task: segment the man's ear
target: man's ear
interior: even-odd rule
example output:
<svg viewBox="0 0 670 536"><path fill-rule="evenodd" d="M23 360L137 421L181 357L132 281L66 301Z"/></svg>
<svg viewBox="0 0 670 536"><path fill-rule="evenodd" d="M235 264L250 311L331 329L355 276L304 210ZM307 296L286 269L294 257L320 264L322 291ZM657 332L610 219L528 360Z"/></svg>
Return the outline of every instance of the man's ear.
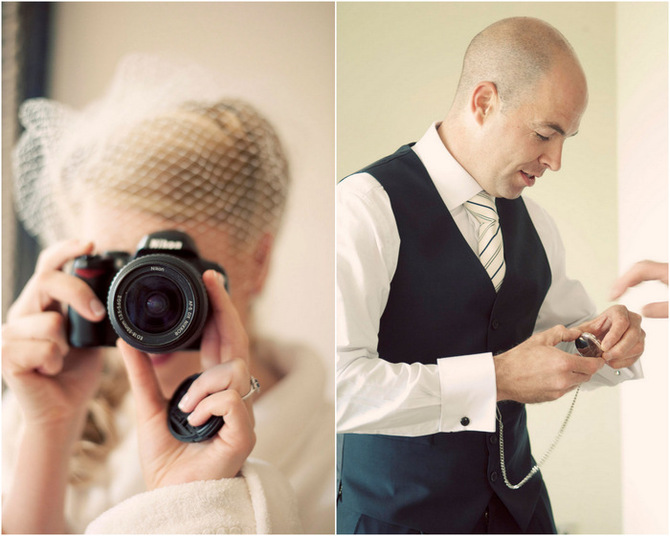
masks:
<svg viewBox="0 0 670 536"><path fill-rule="evenodd" d="M486 81L478 83L471 94L470 103L470 110L477 124L483 125L486 119L498 105L498 93L495 83Z"/></svg>

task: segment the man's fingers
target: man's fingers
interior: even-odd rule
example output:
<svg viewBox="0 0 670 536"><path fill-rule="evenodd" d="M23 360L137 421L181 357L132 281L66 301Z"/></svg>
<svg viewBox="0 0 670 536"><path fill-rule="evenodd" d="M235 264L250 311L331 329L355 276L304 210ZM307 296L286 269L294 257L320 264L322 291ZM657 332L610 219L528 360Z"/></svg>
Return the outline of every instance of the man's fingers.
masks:
<svg viewBox="0 0 670 536"><path fill-rule="evenodd" d="M603 359L599 358L584 357L582 356L571 354L570 366L571 372L575 373L582 376L587 376L579 379L579 383L586 381L594 374L604 366L605 362Z"/></svg>
<svg viewBox="0 0 670 536"><path fill-rule="evenodd" d="M641 329L629 329L622 337L611 349L603 353L603 357L609 364L613 361L616 362L622 359L636 359L641 356L644 350L644 341L647 334Z"/></svg>
<svg viewBox="0 0 670 536"><path fill-rule="evenodd" d="M635 363L643 353L644 349L644 343L640 343L630 350L628 354L621 357L614 357L607 361L608 366L614 369L619 369L629 367Z"/></svg>
<svg viewBox="0 0 670 536"><path fill-rule="evenodd" d="M605 336L601 340L601 345L604 352L607 352L613 348L618 342L630 327L632 322L635 320L635 313L631 313L624 306L615 306L607 310L606 314L611 324ZM598 336L600 334L596 333L594 334Z"/></svg>
<svg viewBox="0 0 670 536"><path fill-rule="evenodd" d="M136 400L137 413L140 420L145 420L152 417L158 412L165 410L166 401L163 397L158 380L148 355L132 347L122 340L118 338L117 346L121 353L127 368L130 385Z"/></svg>
<svg viewBox="0 0 670 536"><path fill-rule="evenodd" d="M611 326L611 322L605 313L599 316L576 327L581 333L587 332L592 334L601 339L607 332Z"/></svg>
<svg viewBox="0 0 670 536"><path fill-rule="evenodd" d="M562 342L570 342L576 340L581 335L581 331L574 328L568 328L562 325L558 325L538 334L540 338L541 343L545 344L548 346L555 346Z"/></svg>

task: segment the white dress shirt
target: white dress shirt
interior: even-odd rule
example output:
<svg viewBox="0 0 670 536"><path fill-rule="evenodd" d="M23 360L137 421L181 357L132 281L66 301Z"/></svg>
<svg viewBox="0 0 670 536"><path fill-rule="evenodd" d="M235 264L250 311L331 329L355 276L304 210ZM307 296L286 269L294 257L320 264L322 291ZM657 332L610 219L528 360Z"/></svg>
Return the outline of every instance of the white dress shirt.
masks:
<svg viewBox="0 0 670 536"><path fill-rule="evenodd" d="M460 421L463 416L469 417L468 431L494 432L497 396L493 358L490 352L475 355L445 356L432 365L419 364L417 356L407 356L408 363L392 363L384 360L377 352L379 323L385 308L397 263L400 239L389 198L380 183L367 173L356 173L337 186L337 424L339 433L350 432L410 436L466 430ZM596 316L595 306L579 282L568 278L565 272L565 251L555 223L542 208L530 199L523 198L530 216L545 249L552 274L551 286L541 307L534 330L542 331L559 324L576 325ZM427 170L456 224L473 251L477 248L476 231L478 224L462 205L482 189L449 153L439 137L436 122L413 148ZM584 387L611 385L642 375L638 363L618 373L606 365Z"/></svg>

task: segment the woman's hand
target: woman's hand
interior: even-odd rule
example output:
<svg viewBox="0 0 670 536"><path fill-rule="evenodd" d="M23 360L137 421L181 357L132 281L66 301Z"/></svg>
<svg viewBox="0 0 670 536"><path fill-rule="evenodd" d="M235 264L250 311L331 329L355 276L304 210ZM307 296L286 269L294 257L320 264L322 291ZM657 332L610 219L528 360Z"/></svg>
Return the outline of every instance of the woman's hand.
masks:
<svg viewBox="0 0 670 536"><path fill-rule="evenodd" d="M39 256L35 272L8 313L8 321L2 328L3 349L2 370L4 379L16 397L23 411L27 427L36 426L41 428L69 423L74 420L84 420L87 402L95 393L99 385L102 366L102 354L97 350L85 350L71 349L69 345L63 308L69 305L88 321L101 321L105 315L105 309L89 286L83 281L62 271L64 264L78 256L91 253L93 245L71 240L47 248Z"/></svg>
<svg viewBox="0 0 670 536"><path fill-rule="evenodd" d="M117 343L127 367L131 386L136 401L140 455L145 479L148 489L200 480L220 479L235 476L255 445L253 415L250 404L240 399L250 391L248 338L235 309L223 286L223 280L217 272L209 270L202 277L207 289L213 314L203 334L201 346L201 361L206 369L191 386L179 405L184 412L192 412L188 421L195 426L203 424L213 415L222 416L226 422L214 438L200 443L183 443L172 437L167 426L167 401L163 396L149 357L121 340Z"/></svg>
<svg viewBox="0 0 670 536"><path fill-rule="evenodd" d="M3 346L2 365L3 377L20 405L25 423L18 441L14 470L15 477L3 498L3 532L56 533L65 531L64 504L72 446L81 436L87 412L87 403L98 389L102 367L102 352L96 349L74 350L69 347L62 307L69 305L88 321L101 321L106 312L90 287L80 279L62 272L62 266L77 256L91 253L93 244L83 244L73 240L57 244L47 249L40 255L35 272L10 310L7 323L3 327Z"/></svg>

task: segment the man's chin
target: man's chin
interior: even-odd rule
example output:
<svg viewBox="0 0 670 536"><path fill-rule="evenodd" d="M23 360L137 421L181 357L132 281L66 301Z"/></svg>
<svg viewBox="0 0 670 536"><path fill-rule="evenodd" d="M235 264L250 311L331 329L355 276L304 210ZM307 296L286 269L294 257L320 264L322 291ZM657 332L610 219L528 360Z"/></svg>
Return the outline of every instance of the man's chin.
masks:
<svg viewBox="0 0 670 536"><path fill-rule="evenodd" d="M522 194L526 187L524 186L519 187L515 187L510 185L505 188L501 191L496 194L496 197L512 200L519 198Z"/></svg>

